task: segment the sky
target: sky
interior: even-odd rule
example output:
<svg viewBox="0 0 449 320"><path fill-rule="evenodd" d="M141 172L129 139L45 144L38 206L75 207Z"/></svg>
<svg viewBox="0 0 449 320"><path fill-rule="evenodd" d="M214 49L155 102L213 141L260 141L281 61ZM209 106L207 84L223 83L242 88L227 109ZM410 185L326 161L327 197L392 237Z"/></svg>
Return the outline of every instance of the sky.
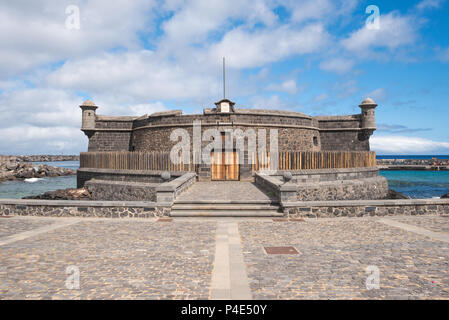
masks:
<svg viewBox="0 0 449 320"><path fill-rule="evenodd" d="M88 138L81 132L81 110L78 105L89 98L98 105L97 114L112 115L141 115L166 110L182 109L185 114L200 113L222 97L222 56L226 57L227 97L236 102L236 108L278 109L302 112L311 115L339 115L360 113L359 104L367 97L373 98L378 105L376 112L377 130L371 138L371 148L379 154L449 154L449 0L369 1L345 0L225 0L159 1L155 0L107 1L0 0L0 154L76 154L87 149ZM371 5L378 7L379 18L374 19L376 11L366 9Z"/></svg>

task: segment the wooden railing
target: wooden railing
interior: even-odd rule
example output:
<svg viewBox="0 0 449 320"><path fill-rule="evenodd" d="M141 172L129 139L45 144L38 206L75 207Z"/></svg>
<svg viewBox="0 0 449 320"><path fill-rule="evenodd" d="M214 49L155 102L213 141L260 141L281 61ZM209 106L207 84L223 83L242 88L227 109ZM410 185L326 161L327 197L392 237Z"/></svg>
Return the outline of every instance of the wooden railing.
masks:
<svg viewBox="0 0 449 320"><path fill-rule="evenodd" d="M105 169L128 170L144 170L148 171L152 170L157 171L195 171L196 168L194 164L186 164L179 160L179 164L175 164L170 161L170 154L167 152L85 152L80 154L80 168L96 168Z"/></svg>
<svg viewBox="0 0 449 320"><path fill-rule="evenodd" d="M191 171L197 171L198 166L191 163L187 164L181 162L178 164L173 164L170 160L170 156L168 152L85 152L80 154L80 168L95 168L124 170ZM320 169L345 168L376 167L376 157L375 152L363 152L280 152L278 160L278 170L297 170ZM257 157L253 154L254 163L250 165L253 172L261 170L268 170L273 169L273 159L270 159L270 153L266 152L265 157Z"/></svg>
<svg viewBox="0 0 449 320"><path fill-rule="evenodd" d="M278 170L300 170L321 169L344 168L351 168L376 167L376 156L375 152L362 151L358 152L305 152L295 152L280 152L278 160ZM274 161L270 158L270 154L268 151L265 157L255 157L256 161L252 166L252 171L267 170L273 169L276 165L272 163Z"/></svg>

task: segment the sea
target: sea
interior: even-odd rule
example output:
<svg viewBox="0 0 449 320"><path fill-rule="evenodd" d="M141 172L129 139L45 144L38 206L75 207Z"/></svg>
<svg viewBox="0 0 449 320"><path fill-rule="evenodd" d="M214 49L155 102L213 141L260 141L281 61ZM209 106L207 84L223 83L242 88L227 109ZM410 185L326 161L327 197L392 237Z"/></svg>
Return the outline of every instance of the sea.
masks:
<svg viewBox="0 0 449 320"><path fill-rule="evenodd" d="M439 198L440 196L449 192L449 171L416 171L412 170L396 171L387 171L381 170L380 174L387 178L390 188L402 193L412 198ZM29 181L7 181L0 184L0 198L20 198L32 195L38 195L48 191L53 191L59 189L72 188L76 188L76 176L63 176L61 177L50 177ZM378 155L377 159L430 159L433 157L440 159L449 159L449 155ZM60 161L58 162L33 162L37 165L42 163L48 165L76 169L80 166L78 161Z"/></svg>

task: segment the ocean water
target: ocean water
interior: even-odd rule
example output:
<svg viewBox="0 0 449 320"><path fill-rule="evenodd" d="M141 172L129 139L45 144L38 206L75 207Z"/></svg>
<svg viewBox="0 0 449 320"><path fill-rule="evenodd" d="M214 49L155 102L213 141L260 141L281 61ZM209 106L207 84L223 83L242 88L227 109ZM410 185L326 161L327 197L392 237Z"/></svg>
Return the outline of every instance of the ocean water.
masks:
<svg viewBox="0 0 449 320"><path fill-rule="evenodd" d="M439 197L449 192L449 171L419 171L415 170L387 171L381 170L379 173L388 179L389 188L402 193L412 198L428 198Z"/></svg>
<svg viewBox="0 0 449 320"><path fill-rule="evenodd" d="M19 181L7 181L0 184L0 198L20 198L33 195L38 195L48 191L53 191L59 189L76 188L76 175L72 176L48 177L39 179L35 182ZM35 165L44 164L52 166L64 167L76 170L79 166L79 161L57 161L55 162L34 162Z"/></svg>
<svg viewBox="0 0 449 320"><path fill-rule="evenodd" d="M390 188L409 196L412 198L426 198L439 197L444 194L449 192L449 171L414 171L410 170L404 171L385 171L381 170L380 174L387 178ZM25 196L38 195L48 191L53 191L59 189L72 188L76 188L76 176L63 176L61 177L56 177L39 179L35 182L17 181L9 181L0 183L0 198L21 198ZM76 170L79 166L79 161L61 161L59 162L43 162L48 165L70 168ZM410 157L422 158L425 156L411 156ZM405 156L396 156L399 157L405 158ZM36 161L36 165L41 164Z"/></svg>

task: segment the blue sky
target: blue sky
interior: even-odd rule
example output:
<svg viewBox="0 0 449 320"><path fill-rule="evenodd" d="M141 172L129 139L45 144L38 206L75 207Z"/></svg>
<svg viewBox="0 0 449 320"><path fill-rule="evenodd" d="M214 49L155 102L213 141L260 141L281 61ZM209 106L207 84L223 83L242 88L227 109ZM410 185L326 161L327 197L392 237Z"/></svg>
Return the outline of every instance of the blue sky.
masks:
<svg viewBox="0 0 449 320"><path fill-rule="evenodd" d="M141 115L169 109L182 109L184 113L198 113L222 97L221 58L227 56L227 96L236 102L236 107L292 110L314 115L359 114L358 104L368 95L377 102L376 119L378 128L371 140L371 147L379 154L449 154L448 106L449 96L449 0L387 1L328 0L182 1L177 0L165 1L58 1L43 0L4 2L0 3L0 119L0 154L63 153L76 153L87 150L87 139L80 130L81 112L78 105L89 97L99 106L98 114L121 115ZM378 6L380 12L379 29L368 28L366 8L370 5ZM73 11L65 12L70 4L79 8L79 29L67 28L67 20L73 17Z"/></svg>

